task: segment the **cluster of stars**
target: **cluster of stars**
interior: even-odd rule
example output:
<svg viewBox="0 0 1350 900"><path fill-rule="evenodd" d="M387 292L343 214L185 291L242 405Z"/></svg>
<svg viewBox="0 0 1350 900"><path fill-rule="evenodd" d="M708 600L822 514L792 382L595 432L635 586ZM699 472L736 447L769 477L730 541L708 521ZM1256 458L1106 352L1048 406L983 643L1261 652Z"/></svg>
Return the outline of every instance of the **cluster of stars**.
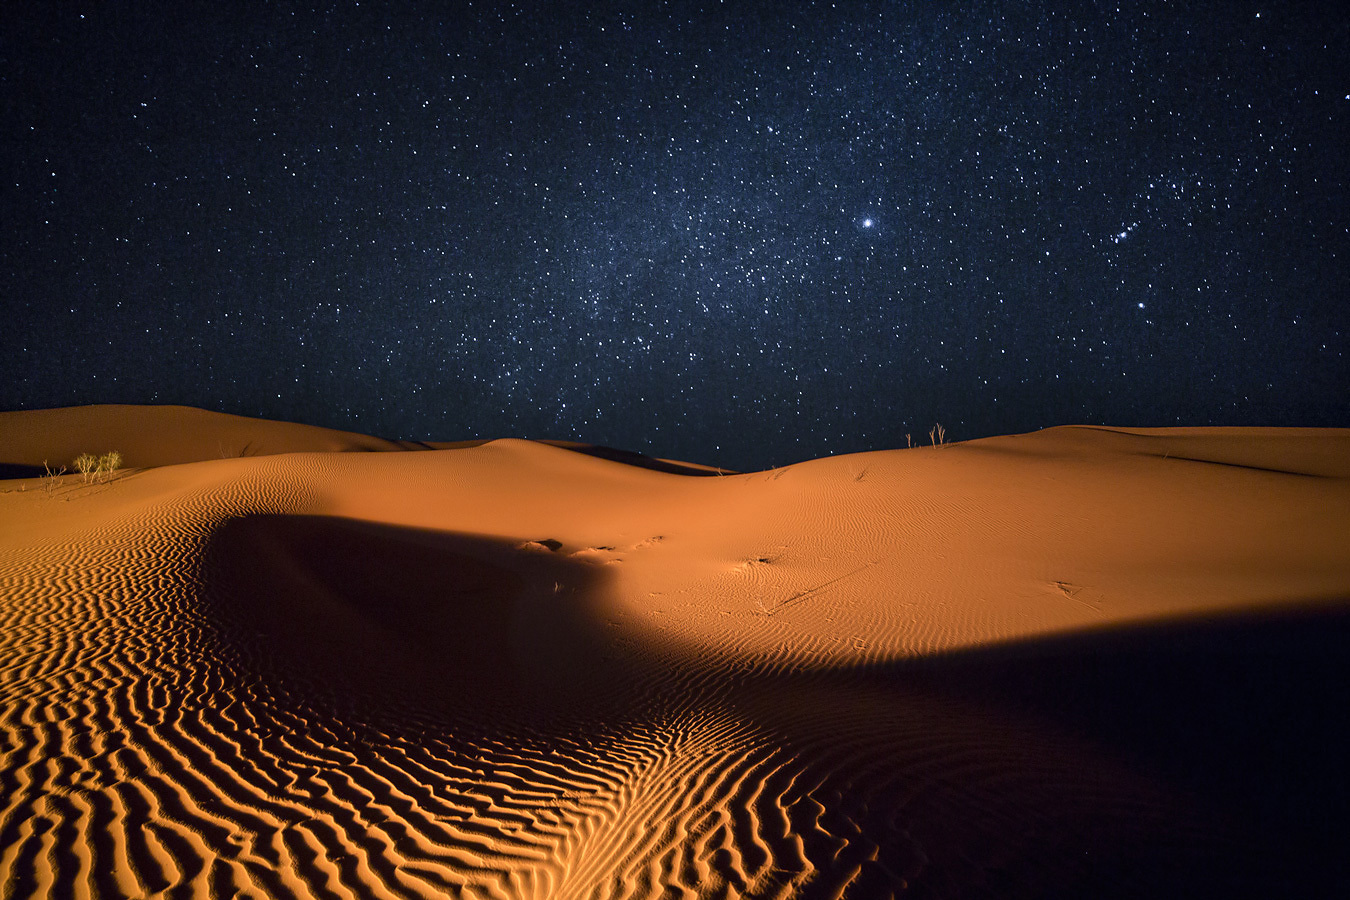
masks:
<svg viewBox="0 0 1350 900"><path fill-rule="evenodd" d="M991 12L934 4L457 5L414 12L356 2L161 21L131 8L27 9L10 25L16 56L7 85L5 237L0 256L9 299L0 408L96 402L175 402L408 438L557 436L750 469L835 452L898 446L940 420L957 439L1081 421L1129 424L1344 424L1349 231L1344 138L1350 105L1334 98L1348 61L1345 30L1306 12L1245 13L1229 4L1137 4L1104 16L1064 3Z"/></svg>
<svg viewBox="0 0 1350 900"><path fill-rule="evenodd" d="M1112 237L1112 242L1118 244L1128 239L1139 226L1139 222L1133 222L1120 231Z"/></svg>

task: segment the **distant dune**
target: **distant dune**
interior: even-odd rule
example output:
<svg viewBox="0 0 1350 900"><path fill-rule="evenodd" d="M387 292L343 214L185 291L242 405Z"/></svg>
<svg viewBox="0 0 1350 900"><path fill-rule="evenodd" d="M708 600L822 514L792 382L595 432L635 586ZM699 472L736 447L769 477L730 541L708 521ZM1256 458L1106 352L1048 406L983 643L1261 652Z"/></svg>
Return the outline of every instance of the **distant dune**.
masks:
<svg viewBox="0 0 1350 900"><path fill-rule="evenodd" d="M443 442L390 440L301 424L248 418L183 406L102 405L44 410L0 412L0 477L35 477L44 474L46 464L57 470L80 454L119 450L127 468L155 467L224 458L263 456L300 452L382 452L420 450L459 449L481 446L486 440ZM633 452L569 441L542 442L596 456L678 474L718 474L730 471L700 464L650 458Z"/></svg>
<svg viewBox="0 0 1350 900"><path fill-rule="evenodd" d="M592 447L513 440L443 444L404 442L176 407L108 406L0 414L0 463L12 474L116 448L128 467L106 483L30 478L0 480L0 897L979 897L1337 896L1349 884L1346 690L1350 685L1350 430L1068 427L939 447L847 455L744 475Z"/></svg>

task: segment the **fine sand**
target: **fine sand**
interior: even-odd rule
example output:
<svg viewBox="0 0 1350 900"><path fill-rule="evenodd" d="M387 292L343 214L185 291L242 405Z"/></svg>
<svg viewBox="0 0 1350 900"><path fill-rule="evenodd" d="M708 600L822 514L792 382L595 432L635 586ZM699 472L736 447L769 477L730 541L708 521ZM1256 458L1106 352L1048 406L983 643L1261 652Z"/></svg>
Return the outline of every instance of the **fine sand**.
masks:
<svg viewBox="0 0 1350 900"><path fill-rule="evenodd" d="M849 455L743 475L590 447L509 440L450 445L403 442L175 407L114 407L0 413L0 463L12 475L116 449L127 468L95 484L76 476L0 480L0 897L964 897L1337 896L1347 877L1346 614L1350 599L1350 430L1062 428L945 446Z"/></svg>

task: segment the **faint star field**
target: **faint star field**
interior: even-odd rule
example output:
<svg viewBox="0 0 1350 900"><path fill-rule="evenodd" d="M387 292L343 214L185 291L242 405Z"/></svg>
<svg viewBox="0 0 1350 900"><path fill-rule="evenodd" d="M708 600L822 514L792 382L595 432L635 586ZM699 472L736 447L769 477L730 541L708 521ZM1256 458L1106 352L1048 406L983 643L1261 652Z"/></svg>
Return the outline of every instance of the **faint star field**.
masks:
<svg viewBox="0 0 1350 900"><path fill-rule="evenodd" d="M1346 166L1350 21L1335 3L1259 8L1246 4L602 3L577 4L282 4L257 9L25 4L1 34L5 171L0 409L101 402L178 403L411 439L517 436L575 439L742 469L843 452L903 446L940 420L953 440L1068 423L1350 425L1345 347L1350 223Z"/></svg>

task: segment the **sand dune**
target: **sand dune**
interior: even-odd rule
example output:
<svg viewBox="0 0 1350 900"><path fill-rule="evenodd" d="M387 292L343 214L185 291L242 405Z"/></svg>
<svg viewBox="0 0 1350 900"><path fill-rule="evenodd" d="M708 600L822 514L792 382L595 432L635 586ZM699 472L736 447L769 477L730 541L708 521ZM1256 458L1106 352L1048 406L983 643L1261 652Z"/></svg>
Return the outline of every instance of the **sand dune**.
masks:
<svg viewBox="0 0 1350 900"><path fill-rule="evenodd" d="M128 467L162 466L214 459L259 456L303 451L362 452L414 449L421 445L410 442L398 442L294 423L259 420L183 406L105 405L0 413L0 464L39 467L49 461L53 468L67 464L82 452L98 453L118 449Z"/></svg>
<svg viewBox="0 0 1350 900"><path fill-rule="evenodd" d="M944 447L841 456L759 473L698 477L535 442L506 440L442 449L175 408L91 407L0 415L0 464L27 465L116 447L134 468L108 483L4 481L0 508L0 896L625 897L1310 896L1344 885L1346 617L1350 580L1350 430L1064 428Z"/></svg>

